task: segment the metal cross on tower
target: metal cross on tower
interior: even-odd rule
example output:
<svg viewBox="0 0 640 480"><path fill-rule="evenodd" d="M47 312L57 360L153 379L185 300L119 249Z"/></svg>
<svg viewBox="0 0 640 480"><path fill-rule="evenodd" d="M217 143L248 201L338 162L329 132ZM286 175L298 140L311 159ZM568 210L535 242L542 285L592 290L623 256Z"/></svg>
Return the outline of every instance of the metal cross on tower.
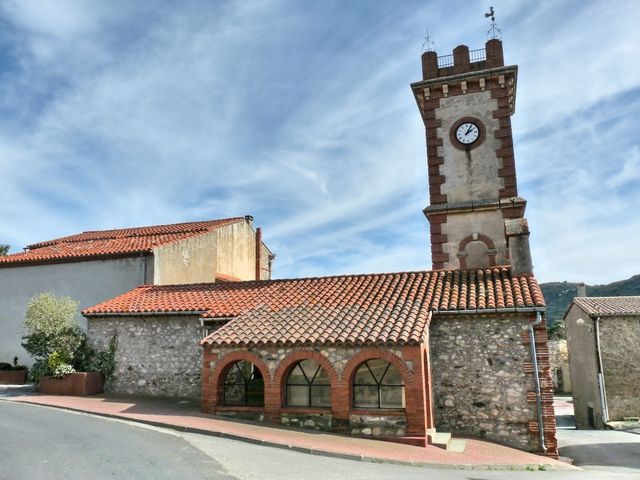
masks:
<svg viewBox="0 0 640 480"><path fill-rule="evenodd" d="M495 21L495 13L494 8L495 7L491 6L489 12L484 14L485 18L491 18L491 23L490 28L487 32L487 36L488 36L492 39L500 39L502 34Z"/></svg>

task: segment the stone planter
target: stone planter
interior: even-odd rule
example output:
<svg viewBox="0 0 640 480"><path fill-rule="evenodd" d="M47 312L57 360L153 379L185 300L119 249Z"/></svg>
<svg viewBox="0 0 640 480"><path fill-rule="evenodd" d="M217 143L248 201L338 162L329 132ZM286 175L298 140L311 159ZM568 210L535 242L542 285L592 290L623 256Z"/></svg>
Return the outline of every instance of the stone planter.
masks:
<svg viewBox="0 0 640 480"><path fill-rule="evenodd" d="M49 377L43 377L38 386L39 393L58 395L67 395L84 396L102 393L104 389L104 376L98 372L74 372L60 379Z"/></svg>
<svg viewBox="0 0 640 480"><path fill-rule="evenodd" d="M27 371L26 369L22 370L18 370L0 371L0 385L21 385L26 383Z"/></svg>

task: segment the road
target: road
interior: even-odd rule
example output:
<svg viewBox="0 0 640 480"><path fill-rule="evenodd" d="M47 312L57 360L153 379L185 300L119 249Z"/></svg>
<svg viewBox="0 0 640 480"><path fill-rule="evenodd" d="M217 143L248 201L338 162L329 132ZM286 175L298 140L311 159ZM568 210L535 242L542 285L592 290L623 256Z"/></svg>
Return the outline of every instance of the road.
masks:
<svg viewBox="0 0 640 480"><path fill-rule="evenodd" d="M127 479L154 480L170 478L181 479L233 479L220 464L178 436L140 428L120 422L48 408L1 401L0 409L0 480L48 480Z"/></svg>
<svg viewBox="0 0 640 480"><path fill-rule="evenodd" d="M0 401L0 450L2 457L0 464L0 479L14 480L29 479L84 479L187 479L298 480L302 479L317 480L341 479L358 480L423 480L429 478L445 480L494 480L531 479L622 480L640 478L640 470L628 472L578 471L547 471L543 472L458 470L369 463L323 457L202 435L183 433L44 407Z"/></svg>

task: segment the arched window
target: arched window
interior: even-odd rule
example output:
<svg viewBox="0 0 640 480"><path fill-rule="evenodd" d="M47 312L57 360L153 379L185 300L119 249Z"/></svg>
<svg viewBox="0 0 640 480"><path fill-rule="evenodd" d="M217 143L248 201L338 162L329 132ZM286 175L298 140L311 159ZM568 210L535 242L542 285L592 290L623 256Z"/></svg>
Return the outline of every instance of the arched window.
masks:
<svg viewBox="0 0 640 480"><path fill-rule="evenodd" d="M387 361L380 359L372 359L364 362L357 370L354 376L353 383L353 399L354 407L359 408L405 408L405 396L403 379L397 369Z"/></svg>
<svg viewBox="0 0 640 480"><path fill-rule="evenodd" d="M327 407L331 406L331 392L330 381L325 369L318 363L310 359L306 359L296 363L290 371L286 383L286 405L293 406Z"/></svg>
<svg viewBox="0 0 640 480"><path fill-rule="evenodd" d="M233 363L227 372L224 381L224 404L234 406L264 406L264 381L260 370L251 362L244 360L240 360Z"/></svg>

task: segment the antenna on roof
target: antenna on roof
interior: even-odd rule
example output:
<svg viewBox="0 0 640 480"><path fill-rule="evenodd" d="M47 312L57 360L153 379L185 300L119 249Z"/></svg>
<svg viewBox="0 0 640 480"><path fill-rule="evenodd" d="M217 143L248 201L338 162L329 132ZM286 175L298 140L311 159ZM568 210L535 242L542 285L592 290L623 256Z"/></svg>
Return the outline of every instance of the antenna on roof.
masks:
<svg viewBox="0 0 640 480"><path fill-rule="evenodd" d="M426 27L426 30L423 44L422 45L422 53L435 51L436 47L435 43L432 41L432 37L430 35L428 27Z"/></svg>
<svg viewBox="0 0 640 480"><path fill-rule="evenodd" d="M487 36L488 36L492 39L500 39L502 35L501 30L497 26L495 19L495 13L494 8L495 7L491 6L489 12L485 13L484 16L486 18L491 18L491 23L490 28L487 32Z"/></svg>

